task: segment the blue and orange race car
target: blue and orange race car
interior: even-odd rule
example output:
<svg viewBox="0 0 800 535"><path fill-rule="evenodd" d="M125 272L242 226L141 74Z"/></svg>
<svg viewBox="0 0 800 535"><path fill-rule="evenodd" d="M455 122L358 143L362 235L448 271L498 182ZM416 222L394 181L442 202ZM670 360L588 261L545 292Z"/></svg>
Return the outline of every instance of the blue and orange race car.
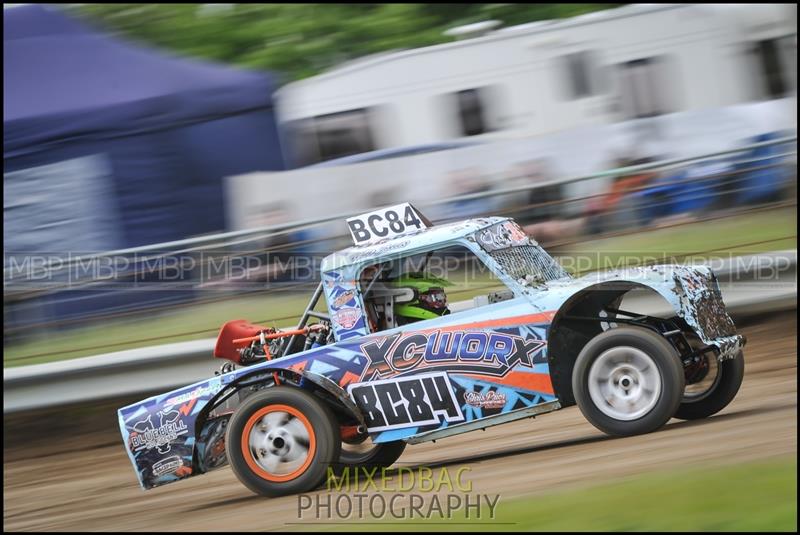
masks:
<svg viewBox="0 0 800 535"><path fill-rule="evenodd" d="M272 496L308 491L349 466L386 467L398 460L406 445L439 439L576 405L591 423L608 434L623 436L656 431L671 418L698 419L717 413L733 400L743 379L745 338L738 334L724 306L715 276L707 267L665 265L609 271L573 278L510 218L491 217L434 226L410 204L400 204L346 220L355 245L326 257L321 264L321 281L295 329L283 331L238 320L223 325L213 355L226 360L216 377L119 409L119 422L126 448L144 490L229 465L243 484L256 493ZM431 274L435 267L462 253L476 261L478 276L460 260L450 269L478 280L490 279L497 286L464 302L448 302L449 280ZM648 292L662 300L670 314L651 315L619 306L630 292ZM326 311L315 310L323 295L327 304Z"/></svg>

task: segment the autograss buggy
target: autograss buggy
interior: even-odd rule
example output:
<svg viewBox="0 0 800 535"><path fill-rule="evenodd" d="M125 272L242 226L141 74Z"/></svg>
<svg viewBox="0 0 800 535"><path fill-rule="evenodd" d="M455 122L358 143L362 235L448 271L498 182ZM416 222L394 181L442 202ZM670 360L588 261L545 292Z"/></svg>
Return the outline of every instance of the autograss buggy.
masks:
<svg viewBox="0 0 800 535"><path fill-rule="evenodd" d="M407 445L425 442L541 414L577 404L584 416L599 429L614 436L636 435L657 430L671 418L698 419L715 414L731 402L742 382L744 337L738 334L724 307L715 275L707 268L667 265L619 270L573 278L510 218L490 217L434 226L408 203L347 220L355 245L323 259L320 282L295 329L283 331L238 320L223 325L213 355L226 360L217 376L118 410L123 441L144 490L206 472L229 463L241 482L256 493L271 496L307 491L320 485L331 467L335 474L347 466L385 467L397 460ZM442 305L443 295L431 296L436 278L420 284L396 284L400 280L427 275L413 272L388 280L389 266L404 259L458 246L472 253L505 289L475 297L472 301ZM671 312L653 316L619 306L631 292L650 292ZM409 303L437 305L440 313L399 321L394 312ZM328 312L314 311L323 294Z"/></svg>

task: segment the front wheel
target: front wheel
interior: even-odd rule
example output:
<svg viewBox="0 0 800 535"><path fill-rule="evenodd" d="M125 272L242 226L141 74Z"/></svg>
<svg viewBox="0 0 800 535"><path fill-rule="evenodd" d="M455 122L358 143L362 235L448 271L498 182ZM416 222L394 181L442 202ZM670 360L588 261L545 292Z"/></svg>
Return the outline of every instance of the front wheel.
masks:
<svg viewBox="0 0 800 535"><path fill-rule="evenodd" d="M702 419L717 413L727 406L734 398L738 392L744 377L744 355L740 351L735 358L718 362L715 356L703 356L707 360L702 361L701 375L690 383L688 379L682 401L674 416L679 419L688 420ZM688 373L687 378L693 375Z"/></svg>
<svg viewBox="0 0 800 535"><path fill-rule="evenodd" d="M662 336L648 329L637 327L619 327L601 333L588 342L577 358L572 377L572 387L577 404L587 420L600 430L610 435L627 436L647 433L660 428L675 414L684 392L684 372L676 351Z"/></svg>
<svg viewBox="0 0 800 535"><path fill-rule="evenodd" d="M276 496L310 491L322 483L330 466L339 458L341 445L338 425L329 408L310 393L292 387L278 386L250 396L239 407L232 416L228 427L226 439L229 462L238 479L253 492L267 496Z"/></svg>

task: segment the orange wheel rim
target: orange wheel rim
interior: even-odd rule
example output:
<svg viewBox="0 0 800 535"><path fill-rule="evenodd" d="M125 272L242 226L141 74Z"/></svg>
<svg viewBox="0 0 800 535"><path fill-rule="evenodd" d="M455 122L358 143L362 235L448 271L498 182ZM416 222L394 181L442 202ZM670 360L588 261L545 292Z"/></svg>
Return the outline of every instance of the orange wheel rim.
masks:
<svg viewBox="0 0 800 535"><path fill-rule="evenodd" d="M316 450L315 433L308 418L296 408L287 405L277 404L264 407L255 412L246 422L241 437L241 449L245 460L249 468L260 477L270 482L284 482L293 480L305 473L312 461ZM299 466L284 474L271 472L270 467L279 468L281 464L295 465L299 463ZM308 446L303 445L303 438L307 438ZM287 462L280 461L281 459L291 459ZM305 456L303 462L298 460Z"/></svg>

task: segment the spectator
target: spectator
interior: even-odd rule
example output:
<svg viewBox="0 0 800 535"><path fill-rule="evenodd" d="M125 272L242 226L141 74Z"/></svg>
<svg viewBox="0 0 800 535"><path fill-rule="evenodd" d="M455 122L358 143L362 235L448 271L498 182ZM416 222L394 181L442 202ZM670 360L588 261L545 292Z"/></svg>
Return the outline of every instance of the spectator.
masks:
<svg viewBox="0 0 800 535"><path fill-rule="evenodd" d="M657 173L650 171L641 171L630 173L622 173L617 175L608 191L600 196L592 199L587 209L589 219L587 229L590 234L599 234L619 229L638 223L630 216L635 213L630 204L629 194L650 183L657 177ZM636 160L630 160L626 158L617 159L616 168L622 168L654 162L654 158L643 158Z"/></svg>
<svg viewBox="0 0 800 535"><path fill-rule="evenodd" d="M561 212L562 205L558 203L563 200L563 189L561 184L552 184L531 189L526 195L527 203L527 209L520 214L520 218L527 223L537 223L557 219ZM550 163L546 158L538 158L538 159L521 162L515 166L517 173L525 178L528 185L534 185L546 183L554 179Z"/></svg>

